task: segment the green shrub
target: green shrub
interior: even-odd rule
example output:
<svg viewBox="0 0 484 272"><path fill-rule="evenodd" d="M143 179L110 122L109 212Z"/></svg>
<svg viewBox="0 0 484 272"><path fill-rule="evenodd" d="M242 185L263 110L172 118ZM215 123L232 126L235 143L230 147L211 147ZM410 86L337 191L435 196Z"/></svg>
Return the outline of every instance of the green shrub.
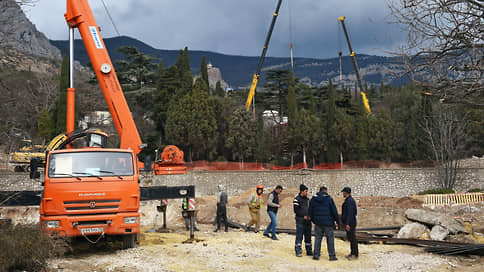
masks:
<svg viewBox="0 0 484 272"><path fill-rule="evenodd" d="M16 225L14 226L4 225L0 227L0 271L13 271L17 270L30 271L44 271L46 267L48 258L61 255L68 249L67 244L63 239L52 239L42 232L38 225Z"/></svg>
<svg viewBox="0 0 484 272"><path fill-rule="evenodd" d="M484 189L474 188L467 191L468 192L470 193L475 192L484 192Z"/></svg>
<svg viewBox="0 0 484 272"><path fill-rule="evenodd" d="M451 189L441 188L435 188L437 189L432 189L417 193L418 195L433 194L451 194L455 193L455 191Z"/></svg>

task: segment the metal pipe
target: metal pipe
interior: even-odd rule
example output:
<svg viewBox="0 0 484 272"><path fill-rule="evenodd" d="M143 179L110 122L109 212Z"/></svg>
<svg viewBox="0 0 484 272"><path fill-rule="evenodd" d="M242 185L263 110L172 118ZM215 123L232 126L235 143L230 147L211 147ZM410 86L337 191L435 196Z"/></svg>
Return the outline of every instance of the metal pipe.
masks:
<svg viewBox="0 0 484 272"><path fill-rule="evenodd" d="M75 28L71 27L69 29L69 88L74 88L74 29Z"/></svg>

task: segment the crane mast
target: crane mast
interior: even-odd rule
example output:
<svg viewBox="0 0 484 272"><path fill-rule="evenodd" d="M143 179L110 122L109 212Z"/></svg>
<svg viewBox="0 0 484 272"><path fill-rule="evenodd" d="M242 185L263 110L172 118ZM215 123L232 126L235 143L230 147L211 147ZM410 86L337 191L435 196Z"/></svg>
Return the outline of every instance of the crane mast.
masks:
<svg viewBox="0 0 484 272"><path fill-rule="evenodd" d="M273 15L272 21L267 35L261 56L259 60L259 62L258 67L256 72L253 76L253 78L248 97L246 103L246 109L248 112L253 101L258 80L260 75L264 60L268 47L270 40L276 21L282 1L283 0L279 0L275 11ZM255 113L255 108L254 111Z"/></svg>
<svg viewBox="0 0 484 272"><path fill-rule="evenodd" d="M363 85L356 58L356 55L352 48L348 33L345 24L344 19L345 21L345 16L342 16L338 18L338 20L341 24L345 35L350 53L350 54L354 68L357 80L358 87L360 88L360 92L364 92L365 90L363 86Z"/></svg>
<svg viewBox="0 0 484 272"><path fill-rule="evenodd" d="M80 34L91 62L110 112L114 123L120 138L120 148L133 150L135 154L139 154L145 145L142 142L122 90L110 58L87 0L67 0L67 10L64 15L71 32L74 28L78 28Z"/></svg>

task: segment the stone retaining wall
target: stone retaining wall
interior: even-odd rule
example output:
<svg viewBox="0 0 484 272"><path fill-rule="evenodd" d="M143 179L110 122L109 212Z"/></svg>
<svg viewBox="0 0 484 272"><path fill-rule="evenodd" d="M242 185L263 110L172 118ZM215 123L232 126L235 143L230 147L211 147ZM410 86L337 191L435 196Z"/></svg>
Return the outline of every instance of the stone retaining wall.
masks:
<svg viewBox="0 0 484 272"><path fill-rule="evenodd" d="M304 183L310 188L311 193L315 193L321 185L327 186L330 194L334 195L339 193L344 186L352 187L354 196L388 196L399 197L408 196L429 189L438 188L435 170L431 168L413 168L411 169L360 169L324 170L273 171L191 171L185 175L165 175L157 176L150 174L143 175L141 179L142 186L162 186L196 185L196 196L215 195L218 184L224 184L230 196L238 195L250 188L254 188L258 184L263 184L267 191L279 184L286 188L298 188L299 184ZM7 173L0 173L0 190L41 190L42 186L39 181L31 181L26 173L19 174ZM474 188L484 189L484 168L472 168L470 169L461 169L460 174L461 180L456 189L461 192Z"/></svg>

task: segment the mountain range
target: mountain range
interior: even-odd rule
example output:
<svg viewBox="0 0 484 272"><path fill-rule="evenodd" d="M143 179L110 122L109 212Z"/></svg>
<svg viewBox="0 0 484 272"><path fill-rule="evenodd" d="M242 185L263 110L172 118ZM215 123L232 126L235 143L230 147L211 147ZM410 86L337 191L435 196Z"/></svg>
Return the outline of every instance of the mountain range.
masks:
<svg viewBox="0 0 484 272"><path fill-rule="evenodd" d="M260 57L228 55L207 51L189 50L190 62L193 74L199 74L202 57L206 56L207 62L220 69L224 80L231 87L235 89L248 87L256 70ZM363 79L368 85L378 85L382 83L394 85L399 85L407 81L395 75L401 74L404 69L403 64L397 57L392 57L365 55L358 55L357 59ZM294 58L294 69L295 75L302 82L314 86L326 85L330 77L334 83L340 83L339 68L339 58L329 59ZM125 36L111 38L105 38L104 42L113 62L124 58L123 54L119 53L117 49L122 46L133 46L139 49L142 53L155 56L158 61L162 60L164 68L175 64L179 50L169 50L157 49L139 40ZM271 69L290 69L290 58L274 57L266 57L264 63L259 87L264 83L264 72ZM356 78L354 72L353 65L349 56L343 56L342 61L342 83L346 86L353 87ZM83 65L89 62L87 53L81 40L75 40L75 58ZM63 55L68 54L68 41L62 40L51 40L50 42L61 51Z"/></svg>

